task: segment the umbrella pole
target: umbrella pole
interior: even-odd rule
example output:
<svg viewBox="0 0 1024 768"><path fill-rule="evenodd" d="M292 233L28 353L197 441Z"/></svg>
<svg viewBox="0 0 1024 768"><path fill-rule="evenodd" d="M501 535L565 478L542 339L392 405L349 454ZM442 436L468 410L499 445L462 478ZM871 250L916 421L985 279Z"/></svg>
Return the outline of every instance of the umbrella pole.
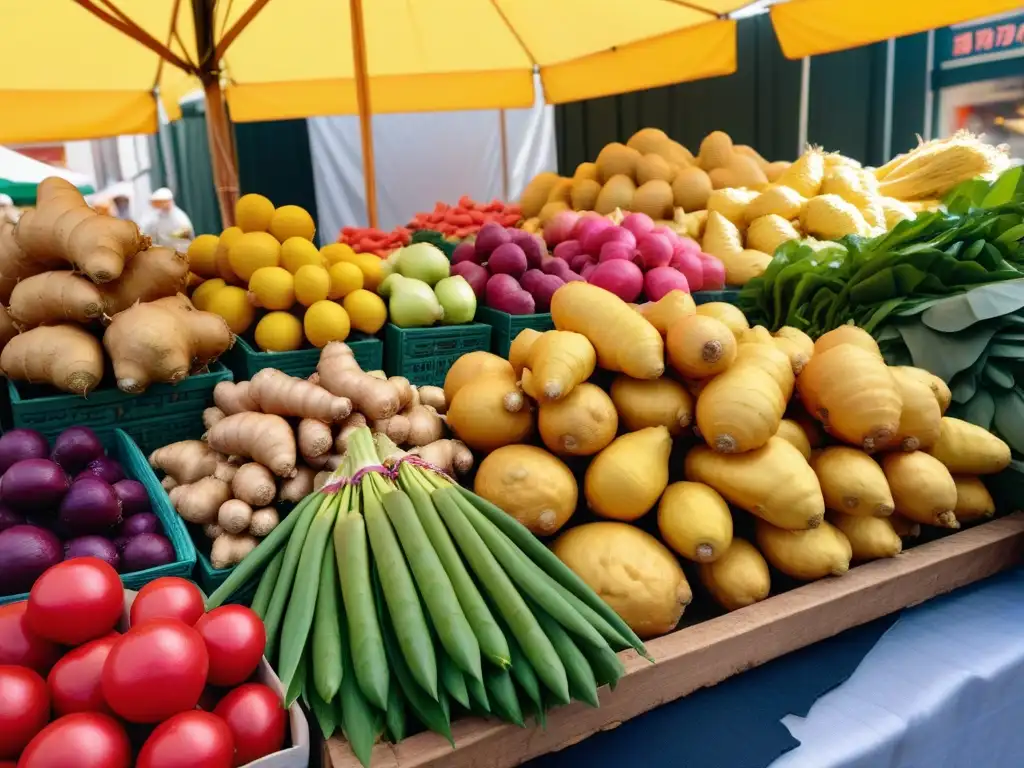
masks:
<svg viewBox="0 0 1024 768"><path fill-rule="evenodd" d="M362 0L350 0L350 10L356 91L359 114L367 212L370 228L376 228L378 222L375 171L372 128L372 112L366 67L366 54Z"/></svg>
<svg viewBox="0 0 1024 768"><path fill-rule="evenodd" d="M226 228L234 225L234 213L239 191L238 173L228 117L222 91L217 76L204 77L204 86L208 139L215 187L223 226Z"/></svg>

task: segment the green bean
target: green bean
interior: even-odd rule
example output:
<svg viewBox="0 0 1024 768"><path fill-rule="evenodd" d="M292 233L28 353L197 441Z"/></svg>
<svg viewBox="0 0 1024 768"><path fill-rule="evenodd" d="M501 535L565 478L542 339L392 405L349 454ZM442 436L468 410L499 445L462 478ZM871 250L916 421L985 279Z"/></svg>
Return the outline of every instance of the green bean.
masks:
<svg viewBox="0 0 1024 768"><path fill-rule="evenodd" d="M510 664L509 649L505 637L479 591L457 550L436 509L430 494L418 476L421 472L409 465L404 465L399 469L402 487L412 500L418 517L430 543L440 559L447 574L466 618L472 628L482 653L488 660L502 668L506 668Z"/></svg>
<svg viewBox="0 0 1024 768"><path fill-rule="evenodd" d="M461 496L455 496L457 501L468 519L502 567L521 590L570 632L589 644L599 647L607 644L599 632L562 598L546 579L543 571L530 560L498 529Z"/></svg>
<svg viewBox="0 0 1024 768"><path fill-rule="evenodd" d="M397 743L405 739L406 729L406 723L405 700L395 676L391 676L389 683L387 709L385 713L386 728L390 739L393 743Z"/></svg>
<svg viewBox="0 0 1024 768"><path fill-rule="evenodd" d="M308 510L318 508L326 494L314 493L303 499L290 514L286 516L260 544L236 566L222 584L207 600L207 611L220 606L236 592L247 584L252 577L269 562L286 543L290 544L292 531Z"/></svg>
<svg viewBox="0 0 1024 768"><path fill-rule="evenodd" d="M552 578L546 572L541 571L542 576L562 598L602 635L608 645L614 651L631 649L633 647L628 640L600 614L593 610L590 606Z"/></svg>
<svg viewBox="0 0 1024 768"><path fill-rule="evenodd" d="M340 705L342 730L354 753L365 768L369 768L373 748L380 731L378 724L379 718L371 703L365 698L355 675L344 675L341 681L339 701ZM342 662L345 667L352 668L353 660L347 651L353 646L351 637L342 647ZM349 629L344 612L339 613L340 630L343 635L348 635Z"/></svg>
<svg viewBox="0 0 1024 768"><path fill-rule="evenodd" d="M491 713L489 698L485 687L482 682L476 680L470 677L464 679L471 702L470 710L478 710L485 715Z"/></svg>
<svg viewBox="0 0 1024 768"><path fill-rule="evenodd" d="M284 549L280 549L273 557L263 574L261 578L251 606L252 610L262 619L264 618L271 598L274 587L279 577L284 557Z"/></svg>
<svg viewBox="0 0 1024 768"><path fill-rule="evenodd" d="M469 696L464 675L447 653L442 652L440 656L440 671L443 688L457 701L465 708L469 709Z"/></svg>
<svg viewBox="0 0 1024 768"><path fill-rule="evenodd" d="M542 681L564 704L569 702L569 694L566 673L553 646L514 585L460 508L458 501L459 496L449 489L438 489L432 495L438 510L470 566L507 623Z"/></svg>
<svg viewBox="0 0 1024 768"><path fill-rule="evenodd" d="M341 496L335 496L318 510L304 543L297 571L282 628L278 672L283 684L287 687L298 666L298 659L309 641L317 602L317 596L322 575L324 555L340 504L348 501L350 491L347 487Z"/></svg>
<svg viewBox="0 0 1024 768"><path fill-rule="evenodd" d="M317 691L324 702L332 701L337 694L344 672L341 654L341 638L338 612L340 603L339 584L333 539L328 537L323 557L312 630L312 660L313 678Z"/></svg>
<svg viewBox="0 0 1024 768"><path fill-rule="evenodd" d="M522 712L510 673L506 670L499 670L493 667L488 667L485 672L485 681L495 714L506 721L524 727L524 721Z"/></svg>
<svg viewBox="0 0 1024 768"><path fill-rule="evenodd" d="M319 505L308 507L296 525L285 549L285 554L279 579L274 588L264 623L266 627L267 641L265 656L269 659L275 658L278 640L282 629L282 622L286 608L289 602L300 559L310 528L319 511L331 505L333 497L323 497Z"/></svg>
<svg viewBox="0 0 1024 768"><path fill-rule="evenodd" d="M452 585L436 552L431 545L409 496L399 490L386 494L383 498L383 506L398 538L433 626L445 651L463 672L481 680L481 663L479 645L455 595Z"/></svg>
<svg viewBox="0 0 1024 768"><path fill-rule="evenodd" d="M512 517L490 502L459 486L455 486L458 492L505 534L532 560L552 578L600 615L620 633L639 654L652 661L642 642L623 619L606 603L574 572L569 568L549 549L527 529Z"/></svg>
<svg viewBox="0 0 1024 768"><path fill-rule="evenodd" d="M537 619L552 641L567 672L570 692L575 699L580 700L595 708L599 706L596 679L587 659L564 628L541 608L535 605L533 607Z"/></svg>
<svg viewBox="0 0 1024 768"><path fill-rule="evenodd" d="M512 663L510 670L513 677L522 689L530 701L543 713L543 702L540 688L540 684L535 672L512 633L508 632L508 637Z"/></svg>
<svg viewBox="0 0 1024 768"><path fill-rule="evenodd" d="M378 708L386 709L389 671L371 585L371 565L364 518L357 512L352 512L337 522L334 533L335 551L344 606L342 613L346 614L349 631L350 654L354 661L350 667L364 696ZM354 509L358 509L358 501L354 499L350 506Z"/></svg>
<svg viewBox="0 0 1024 768"><path fill-rule="evenodd" d="M289 707L301 696L304 702L308 702L308 697L306 691L306 673L308 666L308 652L303 652L300 658L298 669L299 674L295 675L290 683L286 688L285 701L285 708Z"/></svg>
<svg viewBox="0 0 1024 768"><path fill-rule="evenodd" d="M325 701L318 691L315 679L316 675L314 669L316 665L316 659L314 654L313 662L310 666L310 673L304 690L308 693L309 707L321 729L324 739L330 738L337 729L338 724L337 720L338 708L329 703L333 698Z"/></svg>
<svg viewBox="0 0 1024 768"><path fill-rule="evenodd" d="M436 659L429 631L412 576L389 520L377 495L364 481L362 507L374 560L376 564L389 614L400 646L414 678L435 701L438 695L438 677Z"/></svg>
<svg viewBox="0 0 1024 768"><path fill-rule="evenodd" d="M579 648L587 658L599 685L608 685L611 690L615 689L619 680L625 673L625 668L618 656L610 648L600 649L589 646L583 645Z"/></svg>
<svg viewBox="0 0 1024 768"><path fill-rule="evenodd" d="M398 640L384 599L379 566L374 571L377 610L389 662L403 694L419 721L429 729L443 736L454 746L454 741L451 733L450 720L437 697L431 698L414 678Z"/></svg>

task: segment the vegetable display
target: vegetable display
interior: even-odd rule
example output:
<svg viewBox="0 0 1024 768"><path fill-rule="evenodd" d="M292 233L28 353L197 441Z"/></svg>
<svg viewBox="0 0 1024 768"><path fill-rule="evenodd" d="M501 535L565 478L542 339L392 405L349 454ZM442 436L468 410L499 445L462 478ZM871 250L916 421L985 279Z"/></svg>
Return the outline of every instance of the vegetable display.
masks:
<svg viewBox="0 0 1024 768"><path fill-rule="evenodd" d="M470 281L473 276L466 276L453 268L444 252L428 242L415 242L393 252L383 264L384 278L376 291L388 300L388 311L391 322L400 327L427 327L435 324L454 325L472 322L476 312L477 302L476 285Z"/></svg>

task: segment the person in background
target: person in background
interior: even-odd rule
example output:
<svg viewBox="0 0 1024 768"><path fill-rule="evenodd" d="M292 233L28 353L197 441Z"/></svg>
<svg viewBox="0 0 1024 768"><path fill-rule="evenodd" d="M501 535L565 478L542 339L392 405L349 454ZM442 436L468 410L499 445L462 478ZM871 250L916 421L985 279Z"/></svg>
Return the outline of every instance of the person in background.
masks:
<svg viewBox="0 0 1024 768"><path fill-rule="evenodd" d="M160 188L150 196L151 209L140 223L141 231L152 239L153 244L178 249L187 248L188 243L195 237L192 222L185 212L175 205L172 191L167 188Z"/></svg>
<svg viewBox="0 0 1024 768"><path fill-rule="evenodd" d="M131 219L130 202L129 198L123 194L117 194L112 198L113 206L112 214L118 218L126 220Z"/></svg>

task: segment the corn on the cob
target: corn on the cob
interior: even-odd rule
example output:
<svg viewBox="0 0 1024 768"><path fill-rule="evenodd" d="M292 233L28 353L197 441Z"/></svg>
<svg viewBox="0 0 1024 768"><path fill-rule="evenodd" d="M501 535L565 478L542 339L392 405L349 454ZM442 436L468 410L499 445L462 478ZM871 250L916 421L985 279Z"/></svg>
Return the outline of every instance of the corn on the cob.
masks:
<svg viewBox="0 0 1024 768"><path fill-rule="evenodd" d="M749 226L747 232L746 243L748 247L771 255L779 245L789 240L797 239L801 236L788 220L776 214L769 214L753 220Z"/></svg>

